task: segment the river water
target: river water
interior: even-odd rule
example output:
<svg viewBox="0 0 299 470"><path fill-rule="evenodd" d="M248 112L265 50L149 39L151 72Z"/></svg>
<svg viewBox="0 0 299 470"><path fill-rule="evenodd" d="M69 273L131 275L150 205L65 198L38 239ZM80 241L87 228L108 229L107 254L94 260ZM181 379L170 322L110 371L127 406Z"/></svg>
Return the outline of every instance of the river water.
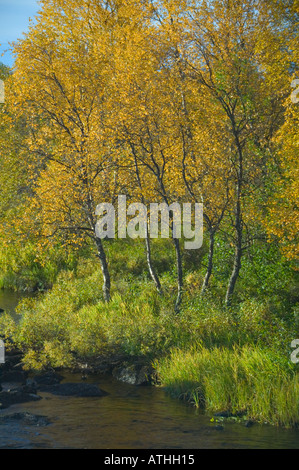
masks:
<svg viewBox="0 0 299 470"><path fill-rule="evenodd" d="M221 429L210 421L209 417L190 406L168 396L162 388L157 387L128 385L117 381L111 377L90 375L86 383L96 383L108 394L104 397L93 398L60 397L45 393L39 393L43 400L19 405L14 405L4 410L0 410L0 418L15 413L26 412L47 417L50 422L48 426L34 426L11 420L0 423L0 449L155 449L299 449L299 430L286 430L264 425L257 425L247 428L243 424L223 423ZM15 295L7 296L0 296L0 307L13 310L18 300ZM63 373L65 382L78 382L82 380L80 374Z"/></svg>
<svg viewBox="0 0 299 470"><path fill-rule="evenodd" d="M15 311L15 309L20 301L21 300L25 297L31 297L35 294L29 293L25 294L21 292L17 292L10 290L1 290L0 288L0 309L4 310L10 313L10 314L14 315Z"/></svg>

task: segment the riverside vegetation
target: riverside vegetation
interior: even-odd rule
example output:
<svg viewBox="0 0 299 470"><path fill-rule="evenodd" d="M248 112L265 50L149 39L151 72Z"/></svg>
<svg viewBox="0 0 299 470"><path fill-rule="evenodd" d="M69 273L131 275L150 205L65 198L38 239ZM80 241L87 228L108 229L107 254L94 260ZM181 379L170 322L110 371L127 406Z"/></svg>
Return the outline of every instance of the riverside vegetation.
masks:
<svg viewBox="0 0 299 470"><path fill-rule="evenodd" d="M297 137L298 109L292 85L298 71L298 25L297 2L252 0L219 2L172 0L151 1L43 0L40 13L26 36L14 45L16 60L14 70L0 66L0 77L5 83L5 103L0 105L0 221L0 287L36 292L36 297L22 300L15 316L0 314L0 332L7 344L22 349L24 369L71 368L81 361L91 363L97 358L119 355L153 366L155 382L173 395L211 413L224 412L231 416L288 427L299 426L299 385L298 364L291 363L291 342L299 336L298 286L298 148ZM129 203L204 203L204 243L200 249L186 251L183 239L100 239L96 237L96 206L104 201L114 205L118 195L125 195ZM170 234L174 223L170 216Z"/></svg>
<svg viewBox="0 0 299 470"><path fill-rule="evenodd" d="M76 265L60 271L50 289L20 303L15 320L6 313L0 317L0 326L7 339L24 351L24 369L42 370L49 368L73 368L80 361L92 364L95 358L119 355L134 363L136 357L142 358L144 364L153 365L155 381L175 397L182 399L211 413L227 411L233 416L242 416L259 422L290 427L297 426L299 419L298 404L299 394L298 365L292 363L290 343L298 332L298 316L293 297L295 284L294 274L287 265L280 264L271 251L271 258L265 264L264 286L259 295L252 294L258 287L260 279L250 272L239 282L236 304L228 309L218 300L223 290L224 271L215 272L214 285L204 298L197 294L205 270L198 269L198 264L204 266L207 253L185 259L185 298L179 315L174 313L173 300L176 289L175 274L167 271L173 260L169 256L169 242L156 241L154 245L157 265L167 294L161 297L146 274L146 258L143 245L138 241L112 241L108 253L114 260L113 266L115 285L110 303L104 302L98 287L102 277L100 269L94 270L93 259L86 255L77 258ZM40 268L45 272L21 279L25 286L45 280L47 287L52 282L49 267ZM278 296L277 285L282 287Z"/></svg>

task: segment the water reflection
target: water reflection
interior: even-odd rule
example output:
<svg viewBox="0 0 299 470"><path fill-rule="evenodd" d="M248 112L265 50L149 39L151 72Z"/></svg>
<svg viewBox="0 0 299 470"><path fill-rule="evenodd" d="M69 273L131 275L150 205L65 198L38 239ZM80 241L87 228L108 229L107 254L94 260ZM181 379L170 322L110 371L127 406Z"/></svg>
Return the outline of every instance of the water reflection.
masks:
<svg viewBox="0 0 299 470"><path fill-rule="evenodd" d="M47 416L53 424L42 428L12 424L0 425L0 448L29 448L110 449L213 449L219 448L280 449L299 448L299 431L278 429L268 426L256 425L250 428L234 423L224 424L223 430L217 430L214 424L210 422L209 418L190 407L167 396L162 389L151 387L136 387L120 383L109 377L91 377L87 382L99 384L110 395L99 398L81 398L59 397L43 393L43 400L23 405L16 405L0 412L0 416L18 411L25 411L35 414ZM77 375L65 376L65 381L80 381L81 377Z"/></svg>
<svg viewBox="0 0 299 470"><path fill-rule="evenodd" d="M12 290L6 290L8 289L2 290L0 288L0 315L2 310L7 311L5 312L9 313L13 316L15 316L15 310L17 306L21 300L27 297L32 297L36 295L37 294L32 293L16 292Z"/></svg>

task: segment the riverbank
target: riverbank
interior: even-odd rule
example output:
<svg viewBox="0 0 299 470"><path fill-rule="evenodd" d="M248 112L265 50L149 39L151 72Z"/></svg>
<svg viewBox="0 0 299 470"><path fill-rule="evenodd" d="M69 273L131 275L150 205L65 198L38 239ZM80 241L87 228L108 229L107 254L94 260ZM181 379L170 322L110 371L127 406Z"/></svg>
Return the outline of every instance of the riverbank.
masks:
<svg viewBox="0 0 299 470"><path fill-rule="evenodd" d="M79 361L73 372L81 372L83 377L89 374L109 374L118 380L133 385L151 385L160 386L171 396L204 411L214 422L232 421L242 423L249 427L255 423L272 425L299 429L299 378L294 369L290 367L288 372L283 364L279 364L279 357L272 352L259 350L253 347L236 348L232 351L223 348L210 350L204 348L187 351L173 350L171 354L150 364L141 358L111 356L98 358L86 363Z"/></svg>
<svg viewBox="0 0 299 470"><path fill-rule="evenodd" d="M174 353L166 358L150 363L143 358L121 355L104 355L86 359L78 357L74 358L73 366L68 368L45 369L40 371L24 369L22 361L24 357L22 351L14 349L9 350L5 365L0 365L0 408L5 409L12 405L40 400L39 390L64 395L87 397L102 396L101 390L88 387L84 382L91 377L112 377L120 382L136 386L158 386L163 388L167 394L202 410L220 429L224 422L237 422L249 427L255 424L269 424L290 428L299 428L298 412L298 374L286 376L277 363L277 357L272 357L273 363L267 354L262 355L252 348L235 350L235 354L222 350L207 351L179 352ZM65 374L80 375L82 383L78 388L69 382L62 390L57 389ZM287 407L289 422L280 421ZM1 391L1 382L6 383L6 389ZM277 394L277 382L281 388ZM7 389L7 383L14 386ZM246 372L246 364L251 366Z"/></svg>
<svg viewBox="0 0 299 470"><path fill-rule="evenodd" d="M140 358L130 358L123 356L111 356L90 358L87 362L82 358L77 358L74 362L72 368L59 368L55 369L51 368L37 371L28 369L23 367L23 362L24 354L12 344L6 352L5 364L0 364L0 409L5 409L14 404L40 400L38 393L40 390L54 393L55 389L60 383L65 373L76 375L80 374L83 382L79 388L69 384L60 391L62 395L91 397L96 396L101 396L105 393L85 385L84 381L91 376L111 376L121 382L137 386L153 384L154 371L151 365L146 363Z"/></svg>
<svg viewBox="0 0 299 470"><path fill-rule="evenodd" d="M231 417L282 427L297 427L299 420L299 402L298 365L291 362L291 341L298 336L296 311L289 310L288 304L278 306L271 299L248 298L229 308L222 305L215 292L207 293L204 298L198 295L195 274L186 276L186 290L179 315L174 312L173 301L176 283L169 276L161 277L165 291L163 296L159 295L151 281L140 276L135 279L121 270L119 266L125 266L124 258L120 258L119 264L113 267L119 270L117 285L109 303L103 303L101 289L101 274L91 261L82 260L77 272L61 271L52 289L39 293L33 298L26 298L19 304L14 315L0 314L0 331L9 343L9 337L23 353L23 370L40 372L51 369L76 371L83 375L107 374L125 383L142 385L149 382L162 387L169 395L186 402L197 409L205 410L212 419L215 414L221 413Z"/></svg>

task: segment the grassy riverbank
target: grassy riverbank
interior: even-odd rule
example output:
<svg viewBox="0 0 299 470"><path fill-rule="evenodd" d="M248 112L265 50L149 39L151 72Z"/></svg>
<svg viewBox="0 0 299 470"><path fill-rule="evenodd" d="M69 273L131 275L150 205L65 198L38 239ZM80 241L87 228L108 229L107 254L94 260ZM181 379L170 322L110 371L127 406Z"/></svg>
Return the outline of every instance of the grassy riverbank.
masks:
<svg viewBox="0 0 299 470"><path fill-rule="evenodd" d="M176 286L174 277L160 270L164 294L161 298L145 274L146 270L142 245L127 245L120 247L116 244L110 248L117 260L113 265L116 281L111 302L107 304L102 301L100 269L95 269L94 259L81 259L77 264L76 269L61 271L50 290L40 294L34 299L26 299L19 307L20 320L17 325L9 316L2 316L0 329L25 352L24 362L25 368L72 367L79 358L88 362L101 355L120 354L128 358L141 357L145 363L154 364L158 382L172 395L204 408L210 413L226 410L235 415L244 415L259 422L290 427L299 424L299 384L298 365L292 364L290 343L296 336L296 310L291 308L286 301L279 305L273 296L255 297L246 296L230 308L224 307L218 299L217 293L222 289L219 281L203 300L198 293L202 273L193 271L191 263L197 260L190 260L185 279L185 297L180 313L174 314L173 301ZM168 266L171 261L167 246L158 245L161 266Z"/></svg>
<svg viewBox="0 0 299 470"><path fill-rule="evenodd" d="M246 345L230 349L225 347L208 349L204 348L196 348L185 351L178 349L173 351L169 357L156 362L156 369L161 382L174 397L183 398L198 406L203 406L207 411L212 413L224 410L233 416L246 416L246 419L252 419L262 423L269 423L274 425L295 426L299 423L298 401L299 397L299 377L295 370L284 360L283 356L278 354L271 350L254 345Z"/></svg>

